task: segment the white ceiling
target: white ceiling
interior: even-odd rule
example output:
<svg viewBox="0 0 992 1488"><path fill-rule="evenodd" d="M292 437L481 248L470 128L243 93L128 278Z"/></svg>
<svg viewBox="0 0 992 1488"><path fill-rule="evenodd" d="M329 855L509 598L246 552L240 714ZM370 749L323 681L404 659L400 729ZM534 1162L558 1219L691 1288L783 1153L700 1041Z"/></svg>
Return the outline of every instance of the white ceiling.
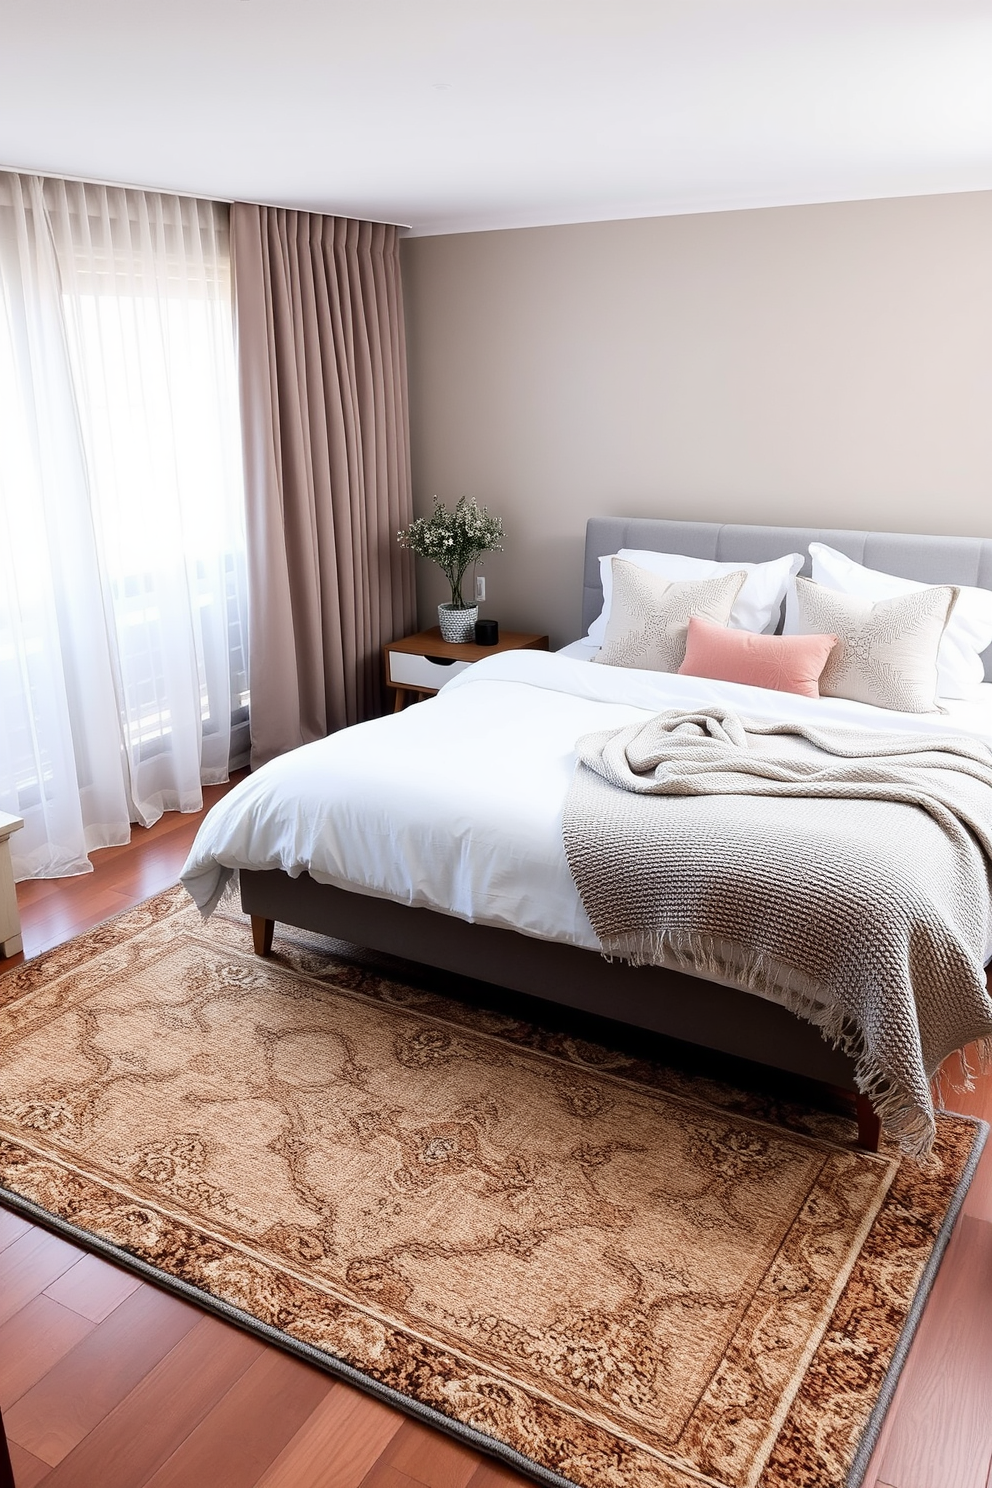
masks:
<svg viewBox="0 0 992 1488"><path fill-rule="evenodd" d="M992 0L156 0L0 0L0 166L280 204L406 224L423 234L772 205L992 188Z"/></svg>

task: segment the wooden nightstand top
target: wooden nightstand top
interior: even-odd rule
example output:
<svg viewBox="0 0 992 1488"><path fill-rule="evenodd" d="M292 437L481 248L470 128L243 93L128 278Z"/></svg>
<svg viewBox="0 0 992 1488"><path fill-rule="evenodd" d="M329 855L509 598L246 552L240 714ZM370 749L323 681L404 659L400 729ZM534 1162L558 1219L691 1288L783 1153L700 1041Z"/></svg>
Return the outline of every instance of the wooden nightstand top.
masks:
<svg viewBox="0 0 992 1488"><path fill-rule="evenodd" d="M445 683L472 663L494 654L521 649L549 650L549 638L545 635L507 631L502 631L498 642L490 646L479 645L474 642L452 643L443 639L438 626L387 644L383 650L386 683L395 693L395 712L401 711L408 702L435 695Z"/></svg>
<svg viewBox="0 0 992 1488"><path fill-rule="evenodd" d="M549 649L549 636L533 633L523 633L501 630L497 644L485 646L474 642L454 643L443 640L439 626L435 627L387 644L384 651L443 658L463 662L473 662L486 656L516 649Z"/></svg>

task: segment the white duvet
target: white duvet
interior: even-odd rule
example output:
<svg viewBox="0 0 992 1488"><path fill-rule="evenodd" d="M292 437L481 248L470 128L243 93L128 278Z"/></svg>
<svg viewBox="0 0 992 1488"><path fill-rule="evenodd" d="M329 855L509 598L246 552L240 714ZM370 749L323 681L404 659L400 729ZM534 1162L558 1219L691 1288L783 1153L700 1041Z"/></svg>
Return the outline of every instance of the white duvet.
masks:
<svg viewBox="0 0 992 1488"><path fill-rule="evenodd" d="M742 717L805 721L899 732L967 734L992 746L992 685L983 686L976 701L949 703L947 714L907 715L840 699L810 699L764 689L668 674L588 664L595 650L577 643L563 653L509 652L486 658L451 680L436 697L400 712L345 730L281 757L247 778L210 811L202 825L180 878L205 916L213 910L234 870L281 869L294 877L306 872L319 882L583 947L600 948L565 863L561 837L562 808L575 764L574 742L585 733L645 719L666 709L728 702Z"/></svg>

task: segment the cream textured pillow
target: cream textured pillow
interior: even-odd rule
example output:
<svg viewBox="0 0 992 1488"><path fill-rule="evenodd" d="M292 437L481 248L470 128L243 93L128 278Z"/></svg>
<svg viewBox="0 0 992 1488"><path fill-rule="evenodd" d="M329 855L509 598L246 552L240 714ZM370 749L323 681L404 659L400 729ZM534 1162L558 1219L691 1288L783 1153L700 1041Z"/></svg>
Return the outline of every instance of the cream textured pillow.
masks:
<svg viewBox="0 0 992 1488"><path fill-rule="evenodd" d="M733 605L747 574L742 570L698 581L670 582L616 556L612 560L613 594L603 645L593 660L610 665L677 673L685 657L688 621L694 615L726 627Z"/></svg>
<svg viewBox="0 0 992 1488"><path fill-rule="evenodd" d="M972 698L984 679L984 665L981 654L992 642L992 591L968 586L959 586L959 596L942 638L938 656L938 696L950 698ZM920 590L929 586L866 567L827 545L813 542L809 546L813 580L834 590L877 601Z"/></svg>
<svg viewBox="0 0 992 1488"><path fill-rule="evenodd" d="M955 586L933 586L875 603L858 596L841 593L801 577L795 580L800 633L834 632L838 639L819 678L819 694L851 699L881 707L911 713L942 711L937 702L937 655L944 630L959 594Z"/></svg>

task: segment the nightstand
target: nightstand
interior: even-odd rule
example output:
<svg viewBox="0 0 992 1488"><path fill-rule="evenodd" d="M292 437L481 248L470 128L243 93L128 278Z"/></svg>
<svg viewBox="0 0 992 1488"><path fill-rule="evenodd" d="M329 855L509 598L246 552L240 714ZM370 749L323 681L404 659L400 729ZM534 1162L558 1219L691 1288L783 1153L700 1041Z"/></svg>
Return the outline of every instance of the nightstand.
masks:
<svg viewBox="0 0 992 1488"><path fill-rule="evenodd" d="M501 631L498 643L489 647L473 643L451 643L442 639L439 626L388 644L384 647L385 683L396 692L394 712L402 710L408 701L434 695L452 678L472 663L491 655L518 649L549 650L549 639L546 635Z"/></svg>
<svg viewBox="0 0 992 1488"><path fill-rule="evenodd" d="M0 958L12 957L23 949L20 922L8 840L11 834L23 827L23 819L0 811Z"/></svg>

